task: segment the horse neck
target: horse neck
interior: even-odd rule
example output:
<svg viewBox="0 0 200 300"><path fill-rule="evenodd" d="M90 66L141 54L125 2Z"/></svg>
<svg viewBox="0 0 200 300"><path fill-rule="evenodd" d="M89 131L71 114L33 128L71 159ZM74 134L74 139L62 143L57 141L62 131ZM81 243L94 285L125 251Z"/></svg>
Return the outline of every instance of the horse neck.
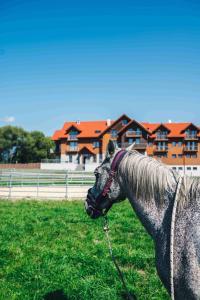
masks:
<svg viewBox="0 0 200 300"><path fill-rule="evenodd" d="M127 180L127 177L130 175L123 170L120 174L120 179L121 185L124 191L126 191L126 195L128 198L133 208L143 225L151 236L155 239L162 227L164 220L166 220L166 216L170 214L172 209L173 203L173 199L174 195L173 192L165 197L164 201L160 202L156 198L152 197L148 199L142 199L138 200L135 193L133 188L131 186L130 180ZM170 171L166 169L166 172L170 172ZM175 185L175 179L174 177L174 187ZM136 183L132 182L133 186ZM138 164L138 168L140 167ZM156 175L159 176L159 174ZM159 180L159 178L156 179ZM142 172L141 175L142 177Z"/></svg>

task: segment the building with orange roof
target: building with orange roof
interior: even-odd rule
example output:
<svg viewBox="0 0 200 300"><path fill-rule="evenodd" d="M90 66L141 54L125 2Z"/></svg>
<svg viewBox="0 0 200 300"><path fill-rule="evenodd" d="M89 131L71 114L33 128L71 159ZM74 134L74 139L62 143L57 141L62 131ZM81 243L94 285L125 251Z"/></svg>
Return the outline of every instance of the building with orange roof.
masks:
<svg viewBox="0 0 200 300"><path fill-rule="evenodd" d="M73 163L83 166L90 163L97 164L101 163L105 156L107 143L111 139L122 148L125 148L132 144L134 149L141 153L146 154L159 160L171 166L178 171L194 175L200 173L200 128L196 125L190 122L172 123L174 122L162 123L157 123L139 122L128 117L124 114L116 120L88 121L66 122L60 130L56 130L52 138L56 144L56 153L62 162Z"/></svg>

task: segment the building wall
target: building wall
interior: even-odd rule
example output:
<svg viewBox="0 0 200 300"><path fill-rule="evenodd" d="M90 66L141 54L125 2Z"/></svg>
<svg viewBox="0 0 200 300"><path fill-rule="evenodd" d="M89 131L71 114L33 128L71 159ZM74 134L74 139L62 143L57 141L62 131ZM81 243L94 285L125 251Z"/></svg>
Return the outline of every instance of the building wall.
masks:
<svg viewBox="0 0 200 300"><path fill-rule="evenodd" d="M185 152L184 149L184 143L185 143L184 139L172 138L174 139L170 139L167 143L167 147L168 147L167 151L155 152L156 143L154 142L152 146L147 146L147 155L152 156L157 159L168 165L194 165L200 164L200 148L198 144L198 151L190 152ZM197 157L192 157L188 158L186 155L187 153L191 154L191 155L196 153ZM180 141L182 142L182 146L179 146L178 143ZM165 152L166 157L161 157L162 153L163 155ZM173 142L177 142L176 146L173 146Z"/></svg>

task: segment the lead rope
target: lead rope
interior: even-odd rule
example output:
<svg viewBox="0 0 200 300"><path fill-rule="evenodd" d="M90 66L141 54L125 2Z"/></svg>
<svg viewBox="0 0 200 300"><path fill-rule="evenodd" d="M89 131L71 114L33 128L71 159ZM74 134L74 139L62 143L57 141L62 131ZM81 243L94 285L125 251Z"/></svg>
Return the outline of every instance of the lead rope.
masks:
<svg viewBox="0 0 200 300"><path fill-rule="evenodd" d="M113 253L111 242L111 240L109 234L109 227L108 218L105 214L104 219L104 224L103 229L105 233L108 245L110 255L113 262L116 268L119 278L122 283L123 287L126 292L127 300L137 300L136 296L134 295L132 296L129 291L125 282L124 277L124 276L118 265L115 257Z"/></svg>
<svg viewBox="0 0 200 300"><path fill-rule="evenodd" d="M171 298L172 300L176 299L174 297L174 237L175 221L177 205L179 192L180 190L183 178L183 176L182 174L179 178L177 186L175 198L172 213L171 225L170 238L170 278Z"/></svg>

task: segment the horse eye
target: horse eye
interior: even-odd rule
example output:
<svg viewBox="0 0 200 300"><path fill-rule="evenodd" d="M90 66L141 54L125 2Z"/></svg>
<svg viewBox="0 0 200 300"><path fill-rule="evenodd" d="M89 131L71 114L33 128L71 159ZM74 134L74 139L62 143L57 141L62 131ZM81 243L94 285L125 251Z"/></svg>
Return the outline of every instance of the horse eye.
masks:
<svg viewBox="0 0 200 300"><path fill-rule="evenodd" d="M99 175L98 171L97 173L96 171L94 174L96 178L97 180L99 176Z"/></svg>

